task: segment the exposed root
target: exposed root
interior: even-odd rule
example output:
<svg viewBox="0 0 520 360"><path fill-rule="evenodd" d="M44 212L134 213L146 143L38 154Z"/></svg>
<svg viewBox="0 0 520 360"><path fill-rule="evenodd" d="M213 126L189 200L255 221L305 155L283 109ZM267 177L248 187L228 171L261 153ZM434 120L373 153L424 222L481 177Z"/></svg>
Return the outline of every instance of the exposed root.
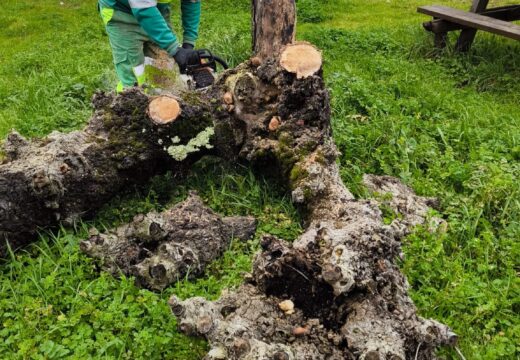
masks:
<svg viewBox="0 0 520 360"><path fill-rule="evenodd" d="M234 94L236 109L235 116L245 124L247 136L239 154L265 171L269 169L280 175L292 192L293 201L301 207L305 221L305 231L291 246L272 237L265 237L262 243L263 251L256 257L251 278L248 284L212 303L198 298L182 301L173 297L170 302L184 333L207 337L213 349L207 358L246 359L406 359L434 359L436 346L455 344L456 336L447 327L434 321L420 318L408 294L408 284L396 263L401 254L401 238L409 232L409 227L425 221L429 201L416 196L407 188L387 178L366 177L369 185L382 184L385 191L393 191L396 210L402 212L400 221L385 225L379 202L371 200L356 201L340 179L336 149L331 138L328 95L319 70L305 78L289 72L276 59L266 59L259 65L249 62L221 81L228 86L222 90ZM278 303L290 299L295 306L293 315L281 310Z"/></svg>
<svg viewBox="0 0 520 360"><path fill-rule="evenodd" d="M137 215L132 222L102 235L94 231L89 239L81 242L80 249L91 257L102 259L103 268L116 276L121 273L130 276L135 276L139 285L155 290L160 290L185 277L194 277L202 274L207 265L219 257L229 245L232 238L247 240L253 236L256 228L256 220L250 217L234 217L222 218L206 207L198 196L191 192L187 200L161 213L153 212L143 215Z"/></svg>
<svg viewBox="0 0 520 360"><path fill-rule="evenodd" d="M435 209L439 207L438 200L433 198L417 196L410 187L403 184L399 179L389 176L377 176L368 174L363 176L363 184L372 192L377 196L377 201L389 207L399 216L395 221L405 225L409 228L429 221L428 225L430 230L445 229L447 225L445 221L437 217L430 217L429 213L432 207Z"/></svg>

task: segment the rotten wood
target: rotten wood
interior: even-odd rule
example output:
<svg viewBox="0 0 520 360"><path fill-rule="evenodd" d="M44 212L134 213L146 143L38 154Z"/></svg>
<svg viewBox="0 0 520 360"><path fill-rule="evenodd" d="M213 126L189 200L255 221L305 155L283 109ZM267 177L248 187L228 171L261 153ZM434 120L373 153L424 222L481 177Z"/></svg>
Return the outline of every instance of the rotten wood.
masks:
<svg viewBox="0 0 520 360"><path fill-rule="evenodd" d="M201 275L209 263L217 259L229 246L232 239L247 240L254 235L256 228L256 220L251 217L221 217L203 204L202 200L194 193L190 193L188 199L160 213L156 212L137 215L131 223L126 224L106 233L99 233L96 229L91 230L90 238L79 243L81 250L90 256L102 260L102 268L116 276L122 273L128 276L135 276L138 285L154 290L160 291L180 279L191 278Z"/></svg>
<svg viewBox="0 0 520 360"><path fill-rule="evenodd" d="M402 237L408 233L410 227L425 220L427 206L432 200L417 197L407 188L385 178L366 178L372 190L401 192L390 205L404 215L390 225L385 225L377 202L356 200L342 182L337 162L338 153L331 136L329 96L319 70L305 77L286 70L278 57L258 61L250 61L223 75L212 90L220 89L216 99L229 92L233 95L235 108L231 116L244 124L246 136L238 154L257 168L274 174L285 182L294 202L301 210L305 223L304 233L292 245L268 235L262 241L262 252L256 256L252 273L247 283L235 291L227 292L217 301L211 302L201 298L182 300L172 296L170 304L184 333L206 337L212 349L206 358L245 359L410 359L433 359L437 346L454 344L456 337L447 327L435 321L420 318L408 294L408 284L397 265ZM296 306L289 314L279 306L288 299Z"/></svg>
<svg viewBox="0 0 520 360"><path fill-rule="evenodd" d="M37 231L54 226L60 223L71 224L92 214L113 196L132 184L142 183L155 175L167 170L181 173L185 165L175 161L164 151L165 144L171 144L171 138L177 137L179 145L187 143L207 126L213 125L207 114L208 108L203 104L179 103L185 108L175 122L154 123L149 116L150 98L139 90L132 89L119 96L101 93L94 96L93 103L96 112L83 130L64 134L57 131L42 139L27 140L15 132L9 134L3 146L6 158L0 168L0 258L6 255L8 246L15 250L35 240ZM192 161L187 158L186 167Z"/></svg>

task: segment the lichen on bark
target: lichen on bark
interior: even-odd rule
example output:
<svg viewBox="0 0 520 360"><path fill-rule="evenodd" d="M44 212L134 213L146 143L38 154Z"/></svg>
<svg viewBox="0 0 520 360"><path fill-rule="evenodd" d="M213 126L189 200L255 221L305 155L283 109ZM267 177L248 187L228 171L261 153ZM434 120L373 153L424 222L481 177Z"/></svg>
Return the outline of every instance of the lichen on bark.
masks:
<svg viewBox="0 0 520 360"><path fill-rule="evenodd" d="M199 151L202 149L212 149L214 145L211 145L211 137L215 134L214 127L208 127L200 132L185 145L172 145L167 148L167 151L170 156L177 161L182 161L186 159L189 154ZM175 144L179 138L177 137L171 140Z"/></svg>

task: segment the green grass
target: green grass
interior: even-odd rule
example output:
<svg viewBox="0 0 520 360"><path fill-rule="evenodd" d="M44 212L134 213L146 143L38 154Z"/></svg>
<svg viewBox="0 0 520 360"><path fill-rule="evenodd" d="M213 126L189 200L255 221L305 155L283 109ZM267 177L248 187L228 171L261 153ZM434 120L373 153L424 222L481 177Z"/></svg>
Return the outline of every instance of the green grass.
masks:
<svg viewBox="0 0 520 360"><path fill-rule="evenodd" d="M341 152L342 178L358 197L366 196L360 180L364 172L398 176L422 195L435 196L441 200L440 214L449 222L447 233L432 235L419 228L404 243L406 258L402 265L412 287L412 294L421 314L448 323L461 337L459 346L466 359L520 359L520 246L520 82L520 46L515 42L479 32L473 51L465 55L433 50L431 37L423 32L419 24L427 18L415 13L415 7L431 1L339 0L297 0L300 12L299 37L314 42L324 51L326 80L332 94L334 135ZM222 288L239 285L242 273L250 268L251 256L258 246L257 241L234 243L224 257L211 266L204 278L194 282L182 281L160 295L136 288L130 279L117 280L99 272L95 263L78 252L78 241L85 237L88 226L113 227L139 212L163 207L184 197L189 189L197 189L212 208L226 214L251 214L260 218L259 235L267 231L291 240L301 231L296 211L268 182L255 178L248 170L229 168L212 162L199 165L187 181L181 183L167 176L154 179L147 187L133 189L108 204L92 222L44 235L36 245L16 255L0 267L0 358L66 358L199 359L205 350L204 342L177 334L175 321L164 303L173 292L183 297L198 295L216 299ZM54 130L65 131L83 126L90 113L89 98L96 89L110 89L116 84L107 39L95 10L95 0L39 0L4 0L0 36L0 137L13 128L28 136L42 136ZM236 64L249 56L249 1L205 1L200 45L209 48ZM435 1L465 9L470 1ZM443 350L439 355L450 360L459 358L453 350ZM512 2L495 0L492 5L504 5Z"/></svg>

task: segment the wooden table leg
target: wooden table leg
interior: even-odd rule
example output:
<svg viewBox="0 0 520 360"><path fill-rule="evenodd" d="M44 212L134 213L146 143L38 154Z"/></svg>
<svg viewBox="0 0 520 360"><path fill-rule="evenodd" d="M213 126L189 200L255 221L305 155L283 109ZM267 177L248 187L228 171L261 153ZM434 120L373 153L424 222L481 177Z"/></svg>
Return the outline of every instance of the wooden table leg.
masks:
<svg viewBox="0 0 520 360"><path fill-rule="evenodd" d="M441 49L445 48L447 44L447 42L448 34L445 32L441 33L436 33L434 37L434 44L436 48Z"/></svg>
<svg viewBox="0 0 520 360"><path fill-rule="evenodd" d="M434 35L434 44L436 48L441 49L445 48L447 44L448 34L447 32L435 32ZM438 18L434 18L434 21L437 19ZM433 22L433 21L431 22L432 24Z"/></svg>
<svg viewBox="0 0 520 360"><path fill-rule="evenodd" d="M457 42L456 47L457 51L465 52L469 50L473 42L476 35L477 31L476 29L466 29L462 30ZM474 13L478 13L486 10L489 0L474 0L470 11Z"/></svg>

